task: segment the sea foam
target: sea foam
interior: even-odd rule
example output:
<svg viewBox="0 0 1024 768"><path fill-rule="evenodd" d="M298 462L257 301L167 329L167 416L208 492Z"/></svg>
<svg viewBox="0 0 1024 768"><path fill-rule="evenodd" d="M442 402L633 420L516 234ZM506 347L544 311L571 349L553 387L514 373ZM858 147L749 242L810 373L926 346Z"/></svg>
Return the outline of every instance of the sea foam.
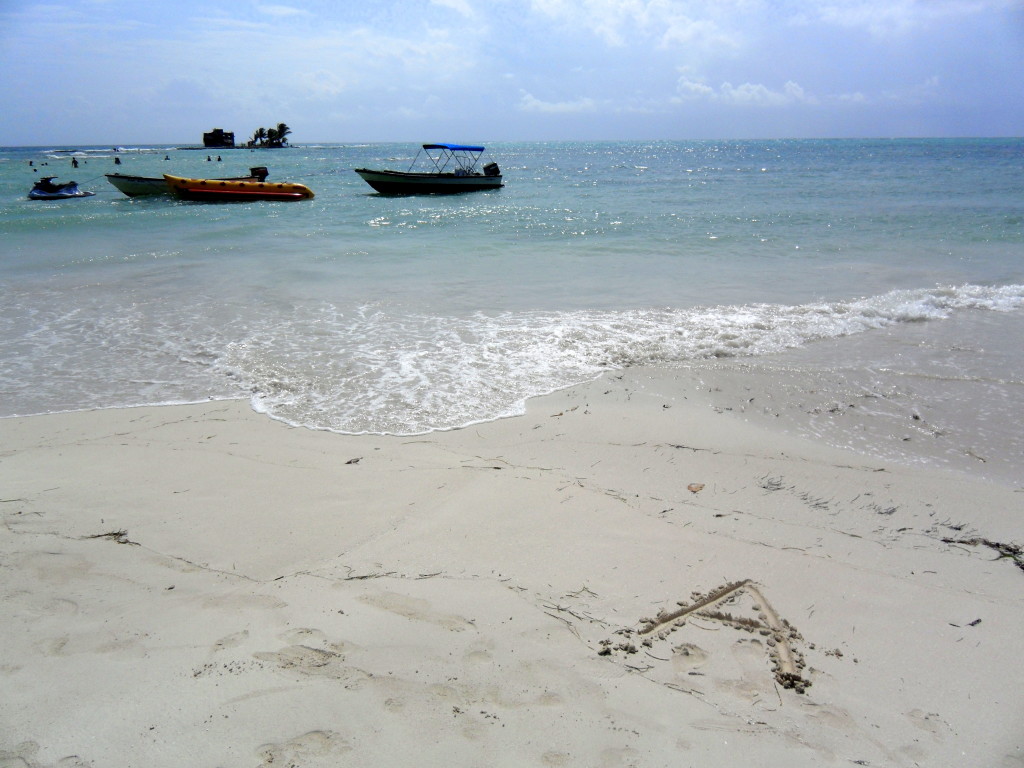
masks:
<svg viewBox="0 0 1024 768"><path fill-rule="evenodd" d="M369 305L349 316L327 305L285 327L278 325L243 342L230 344L216 365L248 387L255 409L292 424L341 432L410 434L452 428L524 412L526 399L594 378L604 371L633 366L672 366L703 359L768 355L823 340L864 333L902 323L938 322L958 312L977 310L1012 311L1024 308L1024 285L992 287L967 286L901 291L849 301L788 306L767 304L664 310L475 313L464 317L401 315Z"/></svg>

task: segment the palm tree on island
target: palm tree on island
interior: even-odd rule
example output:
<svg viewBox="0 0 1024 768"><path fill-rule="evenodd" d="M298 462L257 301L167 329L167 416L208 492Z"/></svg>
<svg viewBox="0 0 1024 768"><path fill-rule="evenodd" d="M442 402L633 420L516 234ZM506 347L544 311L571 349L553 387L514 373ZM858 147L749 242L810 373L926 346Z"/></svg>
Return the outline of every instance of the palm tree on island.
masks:
<svg viewBox="0 0 1024 768"><path fill-rule="evenodd" d="M249 146L269 148L281 148L288 145L287 136L291 133L291 129L283 122L278 124L276 128L268 128L261 127L255 131L252 138L249 142Z"/></svg>

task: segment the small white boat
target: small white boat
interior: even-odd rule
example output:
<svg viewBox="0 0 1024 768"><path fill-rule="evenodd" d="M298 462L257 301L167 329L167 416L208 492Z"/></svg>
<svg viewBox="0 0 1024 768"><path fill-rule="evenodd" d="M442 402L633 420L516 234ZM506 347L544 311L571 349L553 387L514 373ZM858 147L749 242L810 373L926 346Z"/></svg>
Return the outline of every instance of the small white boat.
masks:
<svg viewBox="0 0 1024 768"><path fill-rule="evenodd" d="M116 174L106 174L107 180L120 191L129 197L155 195L170 195L170 190L162 177L156 178Z"/></svg>
<svg viewBox="0 0 1024 768"><path fill-rule="evenodd" d="M420 157L419 151L407 171L354 169L373 189L382 194L439 194L496 189L503 186L500 168L495 162L488 163L476 170L485 146L445 144L424 144L421 151L432 165L432 170L420 171L413 170Z"/></svg>
<svg viewBox="0 0 1024 768"><path fill-rule="evenodd" d="M120 191L129 197L159 195L172 195L172 190L163 176L156 178L113 173L106 175L107 180ZM262 182L269 176L267 168L261 166L250 168L250 176L219 179L225 181L239 181Z"/></svg>

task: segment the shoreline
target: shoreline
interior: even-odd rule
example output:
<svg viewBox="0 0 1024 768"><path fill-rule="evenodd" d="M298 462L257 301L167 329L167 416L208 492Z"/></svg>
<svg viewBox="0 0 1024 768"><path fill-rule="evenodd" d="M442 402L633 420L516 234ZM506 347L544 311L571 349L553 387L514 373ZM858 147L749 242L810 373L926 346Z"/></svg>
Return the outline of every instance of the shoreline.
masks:
<svg viewBox="0 0 1024 768"><path fill-rule="evenodd" d="M1024 677L1013 648L1024 630L1024 565L998 548L1024 545L1024 493L1007 485L947 470L902 465L810 442L716 405L751 384L736 365L700 369L701 391L691 370L629 369L528 401L527 414L419 436L344 435L287 426L235 400L0 419L3 580L0 756L34 766L185 762L241 767L290 760L304 766L351 764L416 764L567 765L750 764L804 766L861 761L870 765L997 765L1024 758L1018 715L1024 702ZM693 608L680 619L644 633L648 620Z"/></svg>

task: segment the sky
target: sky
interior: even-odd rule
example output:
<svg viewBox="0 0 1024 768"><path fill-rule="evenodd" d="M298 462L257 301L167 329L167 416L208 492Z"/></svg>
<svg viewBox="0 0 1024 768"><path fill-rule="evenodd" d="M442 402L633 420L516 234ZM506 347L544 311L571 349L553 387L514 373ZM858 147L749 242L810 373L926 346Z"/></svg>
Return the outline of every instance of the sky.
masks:
<svg viewBox="0 0 1024 768"><path fill-rule="evenodd" d="M0 1L0 146L195 144L215 126L247 139L257 128L288 124L292 143L577 140L1024 136L1024 0L303 0L260 1L73 0L69 2Z"/></svg>

